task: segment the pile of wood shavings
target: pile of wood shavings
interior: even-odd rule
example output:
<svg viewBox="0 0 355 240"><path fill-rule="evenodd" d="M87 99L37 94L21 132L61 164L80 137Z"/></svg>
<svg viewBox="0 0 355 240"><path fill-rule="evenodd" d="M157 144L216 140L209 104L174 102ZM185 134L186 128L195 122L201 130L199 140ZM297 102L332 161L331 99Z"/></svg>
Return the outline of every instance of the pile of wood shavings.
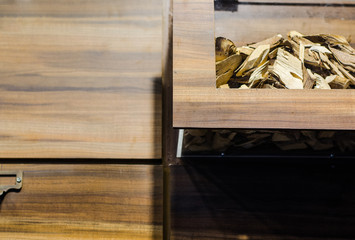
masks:
<svg viewBox="0 0 355 240"><path fill-rule="evenodd" d="M310 152L333 150L343 153L355 153L355 131L349 131L301 130L233 130L193 129L186 129L184 132L184 141L183 146L185 152L196 153L235 151L239 152L242 150L251 150L253 153L255 149L259 149L264 146L267 149L274 152L273 147L282 151L302 151L304 154L307 150Z"/></svg>
<svg viewBox="0 0 355 240"><path fill-rule="evenodd" d="M305 35L295 31L292 31L287 34L287 40L280 35L277 35L263 41L245 46L240 47L236 47L232 41L222 37L216 38L216 84L217 88L233 88L246 89L255 88L278 89L355 89L355 51L350 45L346 38L342 36L329 34Z"/></svg>

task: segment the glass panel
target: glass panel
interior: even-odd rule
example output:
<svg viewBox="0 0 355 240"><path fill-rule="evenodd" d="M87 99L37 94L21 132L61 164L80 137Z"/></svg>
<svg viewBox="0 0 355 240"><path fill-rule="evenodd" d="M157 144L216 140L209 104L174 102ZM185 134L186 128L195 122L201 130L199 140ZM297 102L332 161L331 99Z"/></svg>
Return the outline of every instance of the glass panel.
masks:
<svg viewBox="0 0 355 240"><path fill-rule="evenodd" d="M355 131L336 131L314 130L248 130L226 129L185 129L182 147L182 157L195 156L215 156L234 157L238 156L249 157L269 157L282 156L309 157L351 157L355 156Z"/></svg>

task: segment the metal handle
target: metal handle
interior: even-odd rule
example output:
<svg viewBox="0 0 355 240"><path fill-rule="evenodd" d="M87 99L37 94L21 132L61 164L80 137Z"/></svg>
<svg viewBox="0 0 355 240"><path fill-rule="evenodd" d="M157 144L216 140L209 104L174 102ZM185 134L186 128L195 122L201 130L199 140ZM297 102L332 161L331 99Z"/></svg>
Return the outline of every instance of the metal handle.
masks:
<svg viewBox="0 0 355 240"><path fill-rule="evenodd" d="M23 171L0 171L0 176L12 176L16 177L16 184L14 185L0 185L0 196L1 196L10 190L14 189L15 190L19 190L22 188L23 176Z"/></svg>

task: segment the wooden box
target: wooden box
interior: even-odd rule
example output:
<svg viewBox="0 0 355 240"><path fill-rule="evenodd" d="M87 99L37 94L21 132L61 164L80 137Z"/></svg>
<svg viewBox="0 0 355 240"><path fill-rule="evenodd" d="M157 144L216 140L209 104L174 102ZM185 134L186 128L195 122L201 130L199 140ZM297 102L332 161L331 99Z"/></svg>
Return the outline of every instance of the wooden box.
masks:
<svg viewBox="0 0 355 240"><path fill-rule="evenodd" d="M1 216L0 221L0 239L35 239L39 240L54 239L113 239L119 240L130 239L138 239L143 240L162 239L163 198L162 177L161 167L157 165L133 165L110 163L102 163L98 164L93 162L76 164L65 162L61 163L39 164L35 163L1 163L1 172L17 170L23 171L22 188L19 192L10 191L0 197ZM0 185L5 181L0 177Z"/></svg>
<svg viewBox="0 0 355 240"><path fill-rule="evenodd" d="M174 0L173 7L173 126L179 128L276 128L299 129L355 129L355 90L289 90L255 89L244 90L236 89L216 89L214 38L218 36L224 36L236 42L238 46L255 41L260 41L279 33L284 35L291 30L296 30L304 34L317 33L327 33L344 35L346 37L355 36L355 8L354 1L328 0L316 0L310 1L302 0L288 1L268 0L257 1L239 2L234 12L223 11L219 12L214 12L214 0Z"/></svg>

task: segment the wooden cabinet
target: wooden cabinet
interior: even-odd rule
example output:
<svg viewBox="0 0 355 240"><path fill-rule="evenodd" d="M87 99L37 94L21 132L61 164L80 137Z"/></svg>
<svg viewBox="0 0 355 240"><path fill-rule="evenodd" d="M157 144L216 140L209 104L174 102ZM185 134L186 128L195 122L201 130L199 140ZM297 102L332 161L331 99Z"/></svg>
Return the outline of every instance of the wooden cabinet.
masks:
<svg viewBox="0 0 355 240"><path fill-rule="evenodd" d="M284 34L288 31L295 30L306 34L322 32L340 34L347 37L355 35L355 8L352 1L317 1L313 2L305 1L254 1L239 1L236 12L214 12L214 1L210 0L191 1L183 0L174 0L173 9L173 126L180 128L278 128L301 129L355 129L355 92L351 90L280 90L258 89L241 90L231 89L217 89L215 82L215 68L214 37L220 35L230 38L238 44L243 44L255 41L259 41L278 33ZM263 6L262 2L270 3ZM291 2L295 4L286 4Z"/></svg>
<svg viewBox="0 0 355 240"><path fill-rule="evenodd" d="M162 167L157 165L92 164L75 164L71 163L49 164L12 164L6 163L1 165L1 171L15 170L23 170L23 186L20 192L8 192L0 201L0 239L124 239L141 240L162 239L162 206L163 198Z"/></svg>
<svg viewBox="0 0 355 240"><path fill-rule="evenodd" d="M162 239L163 185L162 168L159 161L161 154L161 47L162 30L161 0L136 1L120 0L88 0L80 1L64 0L58 1L41 0L37 1L0 1L0 159L0 171L23 171L22 188L19 192L11 191L0 198L0 239L125 239L141 240ZM0 178L0 186L4 179Z"/></svg>

